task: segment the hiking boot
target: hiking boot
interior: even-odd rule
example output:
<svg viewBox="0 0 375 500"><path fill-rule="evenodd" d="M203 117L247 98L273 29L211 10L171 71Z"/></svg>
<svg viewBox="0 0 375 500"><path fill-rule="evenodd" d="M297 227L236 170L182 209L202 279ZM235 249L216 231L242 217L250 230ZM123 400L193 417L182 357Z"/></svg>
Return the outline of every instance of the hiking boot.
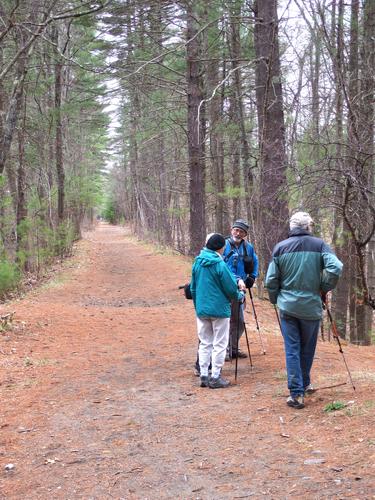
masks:
<svg viewBox="0 0 375 500"><path fill-rule="evenodd" d="M287 400L287 405L290 407L297 409L301 409L305 407L304 402L304 397L301 395L300 395L293 397L294 396L289 396Z"/></svg>
<svg viewBox="0 0 375 500"><path fill-rule="evenodd" d="M200 379L200 387L208 387L209 385L209 377L207 376L201 376Z"/></svg>
<svg viewBox="0 0 375 500"><path fill-rule="evenodd" d="M236 354L235 352L233 357L243 358L247 358L249 356L246 353L240 350L239 349L237 353Z"/></svg>
<svg viewBox="0 0 375 500"><path fill-rule="evenodd" d="M249 356L244 352L239 350L238 352L232 352L232 359L241 358L246 358Z"/></svg>
<svg viewBox="0 0 375 500"><path fill-rule="evenodd" d="M228 380L224 379L220 376L216 378L211 378L208 383L208 385L211 389L224 388L228 387L230 384L230 382Z"/></svg>
<svg viewBox="0 0 375 500"><path fill-rule="evenodd" d="M309 384L305 389L305 395L310 395L317 391L316 390L312 384Z"/></svg>

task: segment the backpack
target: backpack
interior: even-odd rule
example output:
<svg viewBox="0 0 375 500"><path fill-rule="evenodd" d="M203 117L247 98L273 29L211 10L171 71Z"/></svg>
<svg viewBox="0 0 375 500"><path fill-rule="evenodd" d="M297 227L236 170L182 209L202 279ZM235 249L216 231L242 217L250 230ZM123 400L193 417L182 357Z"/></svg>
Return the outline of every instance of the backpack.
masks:
<svg viewBox="0 0 375 500"><path fill-rule="evenodd" d="M183 286L185 298L191 300L192 298L191 290L190 287L190 283L188 283Z"/></svg>
<svg viewBox="0 0 375 500"><path fill-rule="evenodd" d="M252 256L247 255L247 248L246 241L242 240L240 247L243 243L244 247L243 259L244 263L244 269L246 274L249 275L253 272L254 268L254 262ZM224 259L225 262L228 262L229 258L235 253L236 247L234 243L230 237L226 238L226 239L229 243L231 247L231 251L228 254Z"/></svg>
<svg viewBox="0 0 375 500"><path fill-rule="evenodd" d="M185 298L191 300L192 298L192 296L190 287L190 283L191 282L187 283L178 287L179 289L183 289Z"/></svg>

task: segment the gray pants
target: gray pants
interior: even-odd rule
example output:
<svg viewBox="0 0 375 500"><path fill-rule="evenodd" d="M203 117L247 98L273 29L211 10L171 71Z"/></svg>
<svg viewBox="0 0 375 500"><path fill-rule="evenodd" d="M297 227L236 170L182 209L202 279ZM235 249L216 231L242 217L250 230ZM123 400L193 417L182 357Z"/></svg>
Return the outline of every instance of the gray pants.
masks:
<svg viewBox="0 0 375 500"><path fill-rule="evenodd" d="M244 316L245 304L242 304L237 301L232 301L231 304L230 330L229 335L228 353L233 355L234 357L237 353L237 335L238 337L238 342L244 332Z"/></svg>

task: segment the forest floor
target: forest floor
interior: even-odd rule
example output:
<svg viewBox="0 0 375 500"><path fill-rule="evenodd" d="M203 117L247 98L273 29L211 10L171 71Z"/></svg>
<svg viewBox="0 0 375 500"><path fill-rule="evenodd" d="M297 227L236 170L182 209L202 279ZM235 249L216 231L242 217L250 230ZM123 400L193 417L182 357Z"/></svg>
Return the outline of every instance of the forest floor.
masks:
<svg viewBox="0 0 375 500"><path fill-rule="evenodd" d="M76 246L73 258L64 262L54 278L18 299L1 306L0 315L15 311L13 323L0 336L0 390L1 396L0 431L0 499L233 499L238 498L375 499L375 347L343 346L356 388L355 393L350 385L344 363L335 343L319 341L312 379L318 388L347 382L337 387L319 390L307 400L305 410L294 410L286 406L287 396L283 346L274 311L268 302L254 299L267 353L263 356L252 314L246 314L253 364L252 370L247 359L239 360L238 383L234 383L234 364L226 363L223 372L234 384L225 390L202 389L193 373L197 342L193 306L176 287L189 279L191 264L188 258L161 252L137 241L124 229L102 223ZM342 410L326 412L324 407L333 402L343 402Z"/></svg>

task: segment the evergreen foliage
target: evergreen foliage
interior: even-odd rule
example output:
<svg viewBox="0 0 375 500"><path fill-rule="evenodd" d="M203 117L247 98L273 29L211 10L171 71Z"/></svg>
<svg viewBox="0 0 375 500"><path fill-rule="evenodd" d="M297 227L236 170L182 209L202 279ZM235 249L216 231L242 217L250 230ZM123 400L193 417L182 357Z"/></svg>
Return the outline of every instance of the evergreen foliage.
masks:
<svg viewBox="0 0 375 500"><path fill-rule="evenodd" d="M69 14L61 2L45 2L45 9L35 9L35 2L27 1L15 6L9 1L3 5L1 13L3 21L9 29L5 29L0 48L0 61L7 64L19 53L0 81L0 103L2 120L0 130L3 155L0 159L0 236L0 257L2 264L2 289L7 290L15 286L24 271L40 274L57 257L61 258L71 254L73 242L80 236L82 224L92 224L95 209L101 202L103 195L102 169L105 163L108 135L109 118L104 109L105 81L102 74L107 54L106 42L97 37L99 18L93 14L100 11L96 3L92 8L93 15L80 15L82 11L91 12L88 3L84 10L79 2L71 2ZM9 153L5 157L7 136L11 139ZM44 35L33 37L33 30L39 30ZM20 52L20 47L28 45L30 49ZM14 37L15 28L17 20L18 37ZM12 123L7 116L15 116ZM56 105L58 95L61 105ZM56 82L59 74L59 88ZM18 92L16 100L12 97Z"/></svg>

